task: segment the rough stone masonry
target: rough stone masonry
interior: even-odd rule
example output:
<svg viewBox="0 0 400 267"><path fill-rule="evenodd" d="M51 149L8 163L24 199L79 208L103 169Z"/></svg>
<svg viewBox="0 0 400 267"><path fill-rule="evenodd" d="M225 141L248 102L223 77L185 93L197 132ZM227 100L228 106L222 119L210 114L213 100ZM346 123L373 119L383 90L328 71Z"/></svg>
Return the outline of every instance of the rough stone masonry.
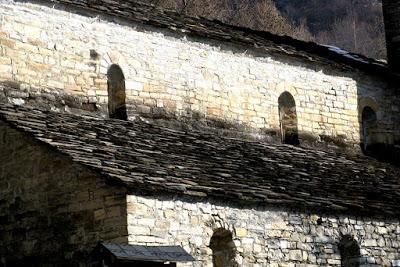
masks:
<svg viewBox="0 0 400 267"><path fill-rule="evenodd" d="M400 231L398 203L399 199L399 168L364 157L281 145L223 137L195 131L184 131L156 126L150 123L113 120L19 107L9 105L0 107L1 158L3 163L0 168L2 179L0 185L0 210L5 215L0 217L0 259L11 265L14 256L23 263L35 260L51 259L58 266L67 261L72 265L88 266L86 258L98 241L148 245L178 245L183 247L198 261L177 266L212 266L216 247L211 245L216 233L226 233L227 246L234 251L234 264L223 267L284 266L349 266L344 263L343 240L351 238L351 247L357 248L353 255L362 266L399 266Z"/></svg>
<svg viewBox="0 0 400 267"><path fill-rule="evenodd" d="M233 240L229 245L235 252L235 266L256 267L262 266L287 267L344 266L340 251L344 237L353 237L359 251L354 252L361 266L400 267L400 227L398 218L388 216L346 215L338 211L325 213L311 209L307 211L271 205L287 196L301 205L310 192L299 198L299 188L282 185L278 190L259 181L261 194L268 205L246 205L221 198L196 198L180 192L192 187L212 192L229 185L233 176L224 172L212 173L205 187L198 180L203 177L192 175L182 187L183 177L170 175L187 169L179 165L159 170L153 166L162 160L146 147L153 140L138 130L138 123L106 121L91 117L89 128L80 127L86 120L70 116L69 127L65 116L50 124L49 112L31 111L43 116L36 118L25 111L2 108L2 120L7 117L10 121L0 124L2 173L5 178L0 181L0 209L11 216L1 216L1 265L10 262L7 257L14 252L26 262L32 257L39 255L43 261L56 252L53 264L71 262L85 266L87 257L96 242L102 240L150 245L181 245L198 260L188 266L213 266L212 238L221 228L229 232L224 238ZM361 124L366 106L376 114L375 142L397 145L400 139L399 93L398 84L392 84L381 74L323 60L318 61L296 54L270 52L253 46L190 35L175 27L161 28L102 13L92 9L86 11L67 5L54 4L44 1L0 1L0 100L18 105L34 105L40 108L73 113L80 109L93 111L92 115L108 116L109 86L107 75L110 67L117 65L123 72L128 118L132 120L138 115L146 118L201 123L217 127L239 129L276 137L280 135L282 119L278 100L284 93L293 97L295 105L289 107L291 124L297 123L301 143L307 137L317 142L324 140L337 140L352 147L365 138ZM302 170L292 173L303 187L310 179L327 186L326 179ZM156 190L151 194L128 191L125 182L138 186L138 179L143 187L163 188L168 194ZM397 196L398 184L377 179L368 186L381 187ZM244 198L249 195L260 197L246 182L239 189L236 182L235 192ZM294 166L265 157L262 162L279 166L277 174ZM362 205L377 197L374 191L370 194L354 196L354 203ZM388 168L365 165L364 171L388 173ZM323 172L329 177L329 168L340 166L338 161L329 161ZM353 173L360 184L366 176L355 168ZM112 128L102 141L98 135L107 128L101 122ZM136 139L145 138L133 149L124 149ZM111 187L102 176L113 177L117 184ZM214 160L219 163L222 170L231 168L228 162ZM274 150L294 152L292 147L280 146ZM182 162L192 173L196 173L196 167ZM276 181L287 183L287 177L277 175ZM176 142L162 147L167 149L175 148ZM237 147L244 147L243 140L236 140ZM326 204L326 198L320 197L318 205ZM113 131L119 133L119 138L111 138ZM118 157L123 150L129 157ZM152 138L166 141L153 133ZM350 180L346 189L352 192ZM149 124L146 129L159 129ZM190 136L183 131L178 136ZM93 160L79 155L91 155Z"/></svg>
<svg viewBox="0 0 400 267"><path fill-rule="evenodd" d="M237 207L232 203L222 203L194 202L188 199L169 200L164 198L151 198L131 195L127 197L128 217L128 226L129 242L135 244L155 245L180 244L200 261L180 266L213 267L212 252L209 246L211 238L215 230L222 228L233 232L233 241L235 245L237 266L252 267L268 266L277 267L290 267L305 266L309 267L326 266L347 266L342 264L338 245L343 236L349 235L355 238L361 248L359 264L350 266L366 266L371 267L386 266L391 267L400 266L400 226L398 220L384 220L347 216L318 215L311 213L304 213L267 208L249 208Z"/></svg>
<svg viewBox="0 0 400 267"><path fill-rule="evenodd" d="M309 137L315 141L340 139L343 144L358 145L362 136L360 121L363 108L370 105L377 114L379 125L379 142L393 144L399 141L398 98L395 87L386 83L384 78L354 69L334 68L326 64L311 62L282 55L263 53L254 48L184 35L90 12L82 13L68 7L55 8L51 5L39 5L34 3L14 1L3 1L0 5L1 30L0 35L0 80L13 84L16 89L12 92L3 92L3 100L18 104L28 103L33 96L50 99L63 96L62 105L71 104L68 97L74 96L78 105L88 105L107 114L108 93L107 88L107 71L111 65L116 64L122 69L125 81L128 116L140 115L151 118L175 118L187 120L219 121L216 125L246 129L258 133L280 136L280 120L278 108L278 98L284 92L289 92L295 99L299 133L304 138Z"/></svg>

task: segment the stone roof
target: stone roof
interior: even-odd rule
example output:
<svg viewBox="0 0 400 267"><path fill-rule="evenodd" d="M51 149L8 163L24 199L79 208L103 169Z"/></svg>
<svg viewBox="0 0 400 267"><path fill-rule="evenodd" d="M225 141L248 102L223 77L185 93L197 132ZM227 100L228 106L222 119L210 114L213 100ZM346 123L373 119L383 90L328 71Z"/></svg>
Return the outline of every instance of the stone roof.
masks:
<svg viewBox="0 0 400 267"><path fill-rule="evenodd" d="M1 105L0 110L0 119L69 156L74 161L84 165L101 174L109 181L125 186L133 192L142 191L153 194L169 193L200 198L211 198L243 204L253 204L292 207L297 209L370 215L400 216L400 168L358 155L349 155L342 152L327 152L286 145L270 144L262 141L240 140L200 131L185 131L158 126L138 120L134 121L107 120L88 116L81 116L6 105Z"/></svg>
<svg viewBox="0 0 400 267"><path fill-rule="evenodd" d="M109 253L113 255L115 259L129 262L134 265L134 261L161 262L187 262L196 261L193 257L180 246L153 246L135 245L112 243L101 243L97 249L98 250L105 250Z"/></svg>
<svg viewBox="0 0 400 267"><path fill-rule="evenodd" d="M268 32L252 30L247 28L239 27L226 24L219 21L202 18L185 16L176 12L168 11L140 1L130 0L123 1L115 0L48 0L44 1L38 0L27 0L33 2L44 2L66 6L74 7L81 11L86 10L124 19L140 24L153 26L182 34L221 41L236 44L243 45L259 49L270 54L282 54L307 60L313 62L318 62L336 66L342 69L349 69L349 67L353 67L376 74L391 74L388 70L387 64L364 56L352 53L330 46L321 45L311 42L300 41L287 36L280 36Z"/></svg>

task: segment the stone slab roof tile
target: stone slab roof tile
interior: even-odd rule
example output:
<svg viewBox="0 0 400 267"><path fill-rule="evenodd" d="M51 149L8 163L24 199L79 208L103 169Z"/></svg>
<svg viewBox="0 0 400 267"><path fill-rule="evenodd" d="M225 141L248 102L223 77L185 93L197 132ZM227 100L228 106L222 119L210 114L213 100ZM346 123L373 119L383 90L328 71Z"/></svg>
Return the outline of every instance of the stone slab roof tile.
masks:
<svg viewBox="0 0 400 267"><path fill-rule="evenodd" d="M326 152L285 145L274 145L258 141L247 141L229 138L198 131L181 131L165 128L140 121L133 122L101 119L13 106L3 105L0 109L0 118L18 129L31 134L39 140L52 146L71 157L75 161L92 168L104 175L130 188L137 188L149 191L161 191L200 196L222 198L238 202L288 205L296 207L369 214L399 215L400 190L400 169L359 155L349 155L337 152Z"/></svg>
<svg viewBox="0 0 400 267"><path fill-rule="evenodd" d="M28 0L31 2L36 2L54 4L73 7L82 10L99 13L128 20L139 24L152 26L165 29L182 34L248 46L272 53L283 54L308 60L314 62L319 62L335 66L339 68L346 69L353 67L375 74L387 74L397 77L389 71L387 64L361 55L348 52L332 46L326 46L294 39L290 37L276 35L268 32L255 30L231 25L215 20L211 20L200 17L190 17L171 11L167 11L142 1L128 0L123 1L115 0Z"/></svg>
<svg viewBox="0 0 400 267"><path fill-rule="evenodd" d="M186 262L195 261L195 259L189 254L180 246L152 246L134 245L111 243L101 243L96 250L104 251L104 249L110 253L118 260L128 261L128 262L132 261L131 264L135 264L135 261L162 262Z"/></svg>
<svg viewBox="0 0 400 267"><path fill-rule="evenodd" d="M7 105L1 105L0 110L0 119L71 157L74 161L89 167L101 174L111 181L135 190L143 190L148 193L161 192L227 200L239 203L275 205L282 205L305 209L376 215L399 216L400 190L400 169L389 164L381 163L366 157L335 152L327 152L286 145L275 145L259 141L248 141L224 137L199 131L181 131L162 127L140 121L109 120Z"/></svg>

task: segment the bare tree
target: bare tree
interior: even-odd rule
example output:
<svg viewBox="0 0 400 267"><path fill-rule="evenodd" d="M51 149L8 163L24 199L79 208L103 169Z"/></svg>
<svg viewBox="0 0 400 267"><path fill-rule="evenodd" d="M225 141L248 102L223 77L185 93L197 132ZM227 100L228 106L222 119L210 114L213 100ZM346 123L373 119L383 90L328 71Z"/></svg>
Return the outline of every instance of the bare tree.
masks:
<svg viewBox="0 0 400 267"><path fill-rule="evenodd" d="M316 38L320 43L333 44L349 51L362 54L374 58L382 59L386 58L386 49L385 40L383 32L383 23L379 17L376 18L367 22L353 17L350 14L342 19L335 21L330 31L325 31L318 34Z"/></svg>
<svg viewBox="0 0 400 267"><path fill-rule="evenodd" d="M386 50L381 5L377 2L369 2L365 0L337 0L333 1L325 0L280 0L279 3L284 3L284 17L277 8L273 0L148 0L152 3L160 7L178 12L186 15L203 17L220 20L226 23L274 33L281 35L288 35L298 39L326 44L336 45L350 51L363 54L375 58L386 58ZM308 18L312 19L311 23Z"/></svg>
<svg viewBox="0 0 400 267"><path fill-rule="evenodd" d="M316 42L324 44L329 44L344 48L347 50L365 55L374 58L382 59L386 58L385 38L382 9L382 5L380 0L337 0L333 1L329 0L278 0L279 6L283 11L285 16L289 17L297 24L297 29L305 17L307 20L306 28L310 30ZM293 36L297 38L307 40L307 36Z"/></svg>
<svg viewBox="0 0 400 267"><path fill-rule="evenodd" d="M307 24L307 20L306 19L302 19L299 24L292 28L292 34L291 36L297 39L307 41L313 41L315 40L315 36L311 34Z"/></svg>
<svg viewBox="0 0 400 267"><path fill-rule="evenodd" d="M248 0L235 1L229 0L152 0L151 2L163 8L173 10L192 16L197 16L215 19L231 24L250 28L258 30L268 31L282 35L291 35L294 31L295 28L289 20L282 16L272 0L262 0L258 1Z"/></svg>

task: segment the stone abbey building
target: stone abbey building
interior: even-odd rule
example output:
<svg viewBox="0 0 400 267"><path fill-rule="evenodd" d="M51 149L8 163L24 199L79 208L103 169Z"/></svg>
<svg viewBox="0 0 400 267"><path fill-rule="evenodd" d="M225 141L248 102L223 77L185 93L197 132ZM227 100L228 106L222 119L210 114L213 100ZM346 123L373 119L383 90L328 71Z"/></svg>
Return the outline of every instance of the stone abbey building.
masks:
<svg viewBox="0 0 400 267"><path fill-rule="evenodd" d="M100 0L1 0L0 9L0 266L160 266L227 267L400 266L400 152L400 1L383 1L389 57L388 64L344 51L335 47L314 44L198 18L187 17L146 4L132 1Z"/></svg>

